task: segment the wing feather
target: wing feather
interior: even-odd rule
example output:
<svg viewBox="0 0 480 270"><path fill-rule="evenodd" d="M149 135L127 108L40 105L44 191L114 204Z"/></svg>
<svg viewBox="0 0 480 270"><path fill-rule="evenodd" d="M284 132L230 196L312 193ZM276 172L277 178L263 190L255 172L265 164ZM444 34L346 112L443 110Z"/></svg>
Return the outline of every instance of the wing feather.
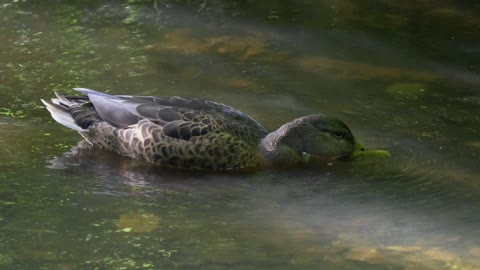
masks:
<svg viewBox="0 0 480 270"><path fill-rule="evenodd" d="M235 135L245 139L253 143L257 143L259 139L264 137L267 133L266 129L251 117L239 111L232 107L219 103L192 98L186 98L174 96L168 97L129 96L123 95L115 96L89 89L83 88L77 88L76 90L88 96L88 97L101 118L108 123L118 128L123 128L136 124L143 119L147 119L156 124L162 127L164 135L174 138L188 141L191 138L205 135L211 133L225 133Z"/></svg>

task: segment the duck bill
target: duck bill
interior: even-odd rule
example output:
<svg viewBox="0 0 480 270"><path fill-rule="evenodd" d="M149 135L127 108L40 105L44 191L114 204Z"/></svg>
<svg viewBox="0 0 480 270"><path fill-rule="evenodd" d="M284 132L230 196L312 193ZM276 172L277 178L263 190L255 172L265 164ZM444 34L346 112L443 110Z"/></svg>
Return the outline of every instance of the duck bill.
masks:
<svg viewBox="0 0 480 270"><path fill-rule="evenodd" d="M391 155L388 151L384 150L373 150L364 148L358 141L355 141L355 145L354 150L350 156L350 157L354 158L373 157L378 157L387 158L391 157Z"/></svg>

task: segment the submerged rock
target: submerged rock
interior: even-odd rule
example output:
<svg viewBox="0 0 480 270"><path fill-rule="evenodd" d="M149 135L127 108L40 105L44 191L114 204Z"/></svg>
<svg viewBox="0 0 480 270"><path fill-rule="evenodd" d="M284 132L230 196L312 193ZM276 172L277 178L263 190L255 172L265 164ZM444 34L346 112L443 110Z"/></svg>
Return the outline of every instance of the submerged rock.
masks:
<svg viewBox="0 0 480 270"><path fill-rule="evenodd" d="M247 60L267 52L268 43L263 38L257 35L239 36L224 35L205 37L197 36L189 29L177 29L168 34L165 41L152 45L153 50L170 50L185 54L189 54L204 53L233 58L240 60Z"/></svg>
<svg viewBox="0 0 480 270"><path fill-rule="evenodd" d="M120 216L117 226L122 232L151 232L156 229L160 226L160 218L151 213L147 213L131 212L132 213L127 213Z"/></svg>
<svg viewBox="0 0 480 270"><path fill-rule="evenodd" d="M425 70L415 70L389 66L383 66L364 62L348 61L336 59L335 58L311 56L312 57L303 57L295 60L294 63L301 71L337 78L335 79L350 80L398 80L405 79L428 82L435 81L438 77L437 75Z"/></svg>

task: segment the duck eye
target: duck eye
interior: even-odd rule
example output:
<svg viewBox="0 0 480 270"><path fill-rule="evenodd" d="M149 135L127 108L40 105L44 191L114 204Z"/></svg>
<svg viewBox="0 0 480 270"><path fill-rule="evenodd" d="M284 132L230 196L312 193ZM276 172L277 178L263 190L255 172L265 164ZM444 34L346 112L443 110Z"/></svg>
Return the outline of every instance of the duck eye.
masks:
<svg viewBox="0 0 480 270"><path fill-rule="evenodd" d="M341 139L345 137L345 133L340 131L336 131L338 132L333 132L334 137L339 138L337 139Z"/></svg>

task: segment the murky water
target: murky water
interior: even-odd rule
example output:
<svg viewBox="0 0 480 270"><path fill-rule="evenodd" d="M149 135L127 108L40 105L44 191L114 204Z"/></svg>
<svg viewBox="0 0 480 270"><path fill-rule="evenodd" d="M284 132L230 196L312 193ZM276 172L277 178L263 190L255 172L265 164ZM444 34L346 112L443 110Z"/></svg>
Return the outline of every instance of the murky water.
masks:
<svg viewBox="0 0 480 270"><path fill-rule="evenodd" d="M479 48L480 7L473 2L427 1L405 4L401 1L266 1L254 4L243 1L89 1L7 1L0 2L0 268L9 269L480 269L480 103ZM227 103L251 115L271 130L300 115L322 112L336 116L348 123L359 141L369 147L390 150L391 159L372 158L346 162L323 163L292 170L236 174L204 173L161 169L109 153L75 146L82 137L54 122L38 100L79 86L107 91L115 94L192 96Z"/></svg>

